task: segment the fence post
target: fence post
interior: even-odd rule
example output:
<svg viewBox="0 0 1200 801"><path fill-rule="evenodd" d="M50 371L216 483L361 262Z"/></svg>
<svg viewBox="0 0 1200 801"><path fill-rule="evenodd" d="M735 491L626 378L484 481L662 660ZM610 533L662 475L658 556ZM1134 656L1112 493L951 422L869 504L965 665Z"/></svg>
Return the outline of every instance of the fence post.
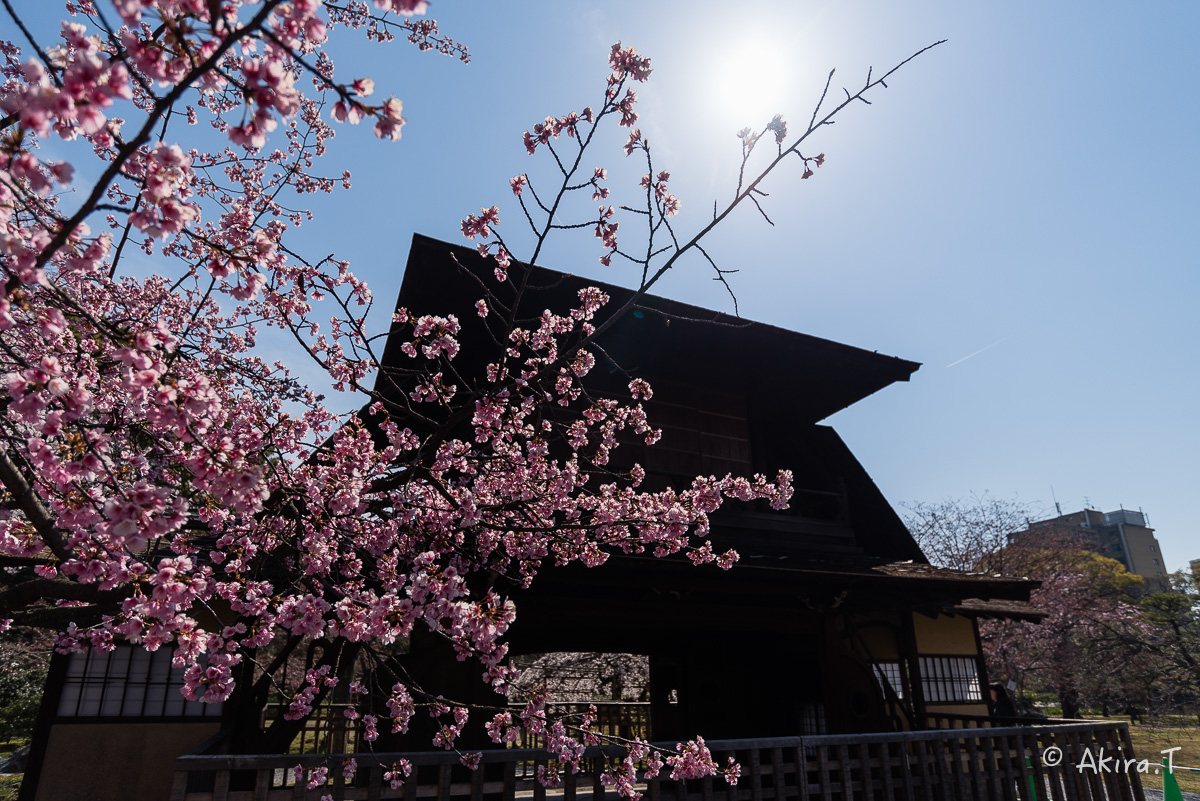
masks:
<svg viewBox="0 0 1200 801"><path fill-rule="evenodd" d="M1170 768L1169 759L1165 756L1162 761L1163 767L1163 775L1164 801L1183 801L1183 797L1181 789Z"/></svg>

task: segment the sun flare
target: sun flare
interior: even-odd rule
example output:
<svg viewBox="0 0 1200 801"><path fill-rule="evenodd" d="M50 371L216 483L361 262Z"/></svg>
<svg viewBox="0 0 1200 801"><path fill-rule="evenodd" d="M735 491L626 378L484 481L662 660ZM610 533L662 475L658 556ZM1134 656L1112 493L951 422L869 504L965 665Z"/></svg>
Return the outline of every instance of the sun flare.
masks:
<svg viewBox="0 0 1200 801"><path fill-rule="evenodd" d="M792 72L795 66L788 49L777 37L769 36L745 37L730 50L729 54L715 65L718 72L712 84L713 90L712 110L718 123L729 126L732 131L748 126L759 132L775 114L785 113L791 104Z"/></svg>

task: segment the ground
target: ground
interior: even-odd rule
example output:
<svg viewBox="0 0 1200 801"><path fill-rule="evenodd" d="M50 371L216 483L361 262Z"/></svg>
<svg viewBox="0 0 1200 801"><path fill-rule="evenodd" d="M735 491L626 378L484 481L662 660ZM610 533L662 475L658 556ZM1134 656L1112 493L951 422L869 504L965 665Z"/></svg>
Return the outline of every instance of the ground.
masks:
<svg viewBox="0 0 1200 801"><path fill-rule="evenodd" d="M1150 759L1152 765L1160 760L1162 750L1174 747L1181 747L1174 755L1174 763L1178 766L1200 767L1200 729L1192 718L1181 719L1170 721L1182 725L1130 725L1130 732L1135 754L1140 758ZM1200 772L1176 770L1175 775L1181 789L1186 792L1200 793ZM1148 789L1162 789L1162 776L1151 773L1142 777L1143 786Z"/></svg>

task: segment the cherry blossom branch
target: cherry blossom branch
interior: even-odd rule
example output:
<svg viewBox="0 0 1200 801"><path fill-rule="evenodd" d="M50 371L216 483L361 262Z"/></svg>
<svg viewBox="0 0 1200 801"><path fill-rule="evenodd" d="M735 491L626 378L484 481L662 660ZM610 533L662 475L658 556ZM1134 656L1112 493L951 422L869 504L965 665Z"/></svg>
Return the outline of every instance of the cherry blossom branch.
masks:
<svg viewBox="0 0 1200 801"><path fill-rule="evenodd" d="M39 268L44 266L92 211L94 206L137 149L149 141L153 129L162 115L197 81L214 67L225 54L238 42L256 32L282 0L265 0L263 6L247 25L229 34L203 62L189 71L183 80L164 96L156 101L146 121L135 136L121 147L110 165L106 168L81 206L54 235L38 255L35 266Z"/></svg>
<svg viewBox="0 0 1200 801"><path fill-rule="evenodd" d="M14 462L6 449L0 449L0 481L42 539L50 548L57 558L65 561L73 558L74 554L67 545L56 525L54 517L46 508L36 491L25 478L23 471Z"/></svg>

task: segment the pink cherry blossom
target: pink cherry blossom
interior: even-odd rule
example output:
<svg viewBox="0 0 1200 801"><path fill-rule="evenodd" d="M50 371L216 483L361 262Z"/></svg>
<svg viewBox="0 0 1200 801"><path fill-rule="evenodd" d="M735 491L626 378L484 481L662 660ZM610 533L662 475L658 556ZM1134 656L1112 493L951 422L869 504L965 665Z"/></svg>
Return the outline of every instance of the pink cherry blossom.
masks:
<svg viewBox="0 0 1200 801"><path fill-rule="evenodd" d="M379 43L400 35L416 47L469 60L467 49L441 33L422 0L380 0L367 4L117 1L114 35L96 7L81 3L45 59L4 42L0 109L15 127L0 157L0 384L5 397L0 553L34 563L0 602L0 629L54 621L59 651L112 650L120 642L169 651L187 699L210 704L231 699L240 680L283 693L282 726L300 727L344 680L341 658L366 666L419 629L443 639L499 693L510 693L516 674L504 639L518 618L515 600L475 579L495 573L527 586L556 564L598 566L620 554L677 555L729 569L738 558L707 541L710 515L727 503L789 504L792 474L700 477L674 490L644 491L642 467L597 482L626 436L651 445L661 436L641 402L653 397L649 382L634 378L622 400L587 392L602 359L594 339L629 308L590 286L556 309L527 311L514 302L549 234L586 227L598 240L601 261L630 260L647 276L636 298L693 246L673 237L680 207L639 128L629 132L623 152L646 158L644 188L622 187L586 154L600 125L633 127L640 113L630 84L650 78L650 61L631 48L612 47L598 104L544 118L522 136L527 153L554 161L560 183L534 187L531 170L509 180L517 220L532 225L534 248L506 239L499 206L484 206L460 225L490 263L470 320L437 308L396 310L386 332L368 330L371 290L336 253L303 254L292 230L313 216L294 197L349 189L350 173L317 167L333 144L334 124L370 121L378 139L399 140L405 120L398 97L375 103L371 77L342 82L325 45L356 34ZM416 714L432 714L438 747L455 748L469 726L480 726L498 744L532 731L566 764L576 765L599 732L552 719L543 696L531 695L517 711L482 715L415 682L377 675L355 681L344 717L371 743L383 725L405 733ZM664 758L642 743L611 779L623 794L632 796L636 764L669 765L677 779L718 773L701 739ZM300 674L262 667L267 648L295 649L318 643ZM43 159L38 145L53 139L75 140L69 161ZM302 368L279 361L269 332L296 344ZM318 394L297 376L315 370L333 389L333 400ZM328 766L295 775L313 789L329 784ZM397 788L413 769L401 759L383 777ZM637 209L609 197L628 189ZM649 240L622 246L631 229ZM352 779L358 764L332 764Z"/></svg>

